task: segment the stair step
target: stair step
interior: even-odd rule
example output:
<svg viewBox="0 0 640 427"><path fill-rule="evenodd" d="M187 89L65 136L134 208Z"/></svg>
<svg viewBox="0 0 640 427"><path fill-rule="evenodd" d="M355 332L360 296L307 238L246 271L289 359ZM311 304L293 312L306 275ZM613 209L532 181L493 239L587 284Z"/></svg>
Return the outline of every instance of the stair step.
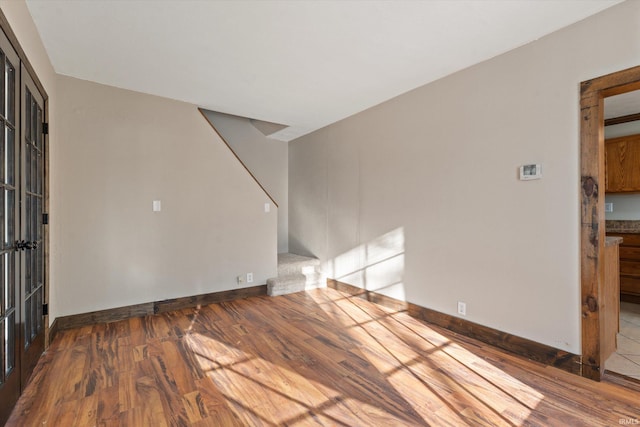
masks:
<svg viewBox="0 0 640 427"><path fill-rule="evenodd" d="M287 253L278 254L278 277L267 280L267 294L271 296L276 296L327 286L320 270L320 262L317 258L307 257L295 254Z"/></svg>
<svg viewBox="0 0 640 427"><path fill-rule="evenodd" d="M308 275L299 274L284 276L276 278L267 279L267 294L270 296L277 296L321 287L327 285L323 282L321 273L315 272Z"/></svg>
<svg viewBox="0 0 640 427"><path fill-rule="evenodd" d="M267 279L267 294L271 296L276 296L295 292L304 291L307 279L305 275L300 274L298 275L291 275L282 277Z"/></svg>
<svg viewBox="0 0 640 427"><path fill-rule="evenodd" d="M320 260L316 258L307 257L289 253L278 254L278 277L299 274L310 274L319 269L320 265Z"/></svg>

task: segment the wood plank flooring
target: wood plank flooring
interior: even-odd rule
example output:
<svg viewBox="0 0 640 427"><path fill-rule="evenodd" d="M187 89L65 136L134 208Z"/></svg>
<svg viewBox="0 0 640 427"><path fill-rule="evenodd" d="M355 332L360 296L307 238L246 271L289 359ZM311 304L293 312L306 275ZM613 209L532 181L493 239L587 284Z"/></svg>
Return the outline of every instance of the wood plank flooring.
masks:
<svg viewBox="0 0 640 427"><path fill-rule="evenodd" d="M328 288L278 297L257 297L60 332L40 361L32 379L11 416L7 426L251 426L306 425L329 426L521 426L609 426L640 423L640 393L613 384L596 383L562 371L522 359L476 341L424 323L407 315Z"/></svg>

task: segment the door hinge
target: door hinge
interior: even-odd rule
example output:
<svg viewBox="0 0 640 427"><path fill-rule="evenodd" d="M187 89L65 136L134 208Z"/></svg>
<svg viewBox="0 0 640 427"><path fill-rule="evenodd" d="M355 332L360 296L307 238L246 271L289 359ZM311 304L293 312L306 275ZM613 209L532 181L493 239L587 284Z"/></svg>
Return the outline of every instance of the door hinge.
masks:
<svg viewBox="0 0 640 427"><path fill-rule="evenodd" d="M49 127L47 122L43 122L45 123L42 123L42 131L44 135L48 135L49 131Z"/></svg>
<svg viewBox="0 0 640 427"><path fill-rule="evenodd" d="M42 216L42 224L44 225L48 225L49 223L49 214L47 213L43 213Z"/></svg>
<svg viewBox="0 0 640 427"><path fill-rule="evenodd" d="M45 316L49 315L48 303L44 303L46 304L43 304L42 309L43 316Z"/></svg>

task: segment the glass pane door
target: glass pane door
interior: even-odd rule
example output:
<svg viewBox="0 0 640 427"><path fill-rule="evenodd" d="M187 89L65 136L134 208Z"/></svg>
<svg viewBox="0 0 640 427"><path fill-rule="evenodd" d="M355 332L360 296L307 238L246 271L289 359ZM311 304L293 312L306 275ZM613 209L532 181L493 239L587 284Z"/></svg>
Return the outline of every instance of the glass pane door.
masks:
<svg viewBox="0 0 640 427"><path fill-rule="evenodd" d="M21 186L20 190L21 218L20 260L22 283L22 336L23 348L21 360L22 370L22 383L26 382L44 349L43 303L44 299L42 211L44 202L43 191L43 142L44 138L42 130L43 116L43 100L25 69L22 66L23 96L22 107Z"/></svg>
<svg viewBox="0 0 640 427"><path fill-rule="evenodd" d="M20 328L21 306L19 302L20 280L18 273L15 243L18 232L19 207L17 203L18 191L17 168L19 156L17 112L18 111L19 91L18 72L19 60L3 33L0 31L0 124L0 425L7 418L13 404L19 396L21 384L20 354Z"/></svg>

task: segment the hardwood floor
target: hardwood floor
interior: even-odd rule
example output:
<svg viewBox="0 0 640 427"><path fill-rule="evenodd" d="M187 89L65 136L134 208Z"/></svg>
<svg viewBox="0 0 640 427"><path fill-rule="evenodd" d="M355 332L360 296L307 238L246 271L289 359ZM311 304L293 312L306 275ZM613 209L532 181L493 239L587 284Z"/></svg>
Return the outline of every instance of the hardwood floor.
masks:
<svg viewBox="0 0 640 427"><path fill-rule="evenodd" d="M424 323L407 315L328 288L277 297L257 297L60 332L40 361L33 378L11 416L8 426L178 426L293 425L360 426L479 425L596 426L640 423L640 393L611 384L593 382L566 372L522 359L476 341Z"/></svg>

